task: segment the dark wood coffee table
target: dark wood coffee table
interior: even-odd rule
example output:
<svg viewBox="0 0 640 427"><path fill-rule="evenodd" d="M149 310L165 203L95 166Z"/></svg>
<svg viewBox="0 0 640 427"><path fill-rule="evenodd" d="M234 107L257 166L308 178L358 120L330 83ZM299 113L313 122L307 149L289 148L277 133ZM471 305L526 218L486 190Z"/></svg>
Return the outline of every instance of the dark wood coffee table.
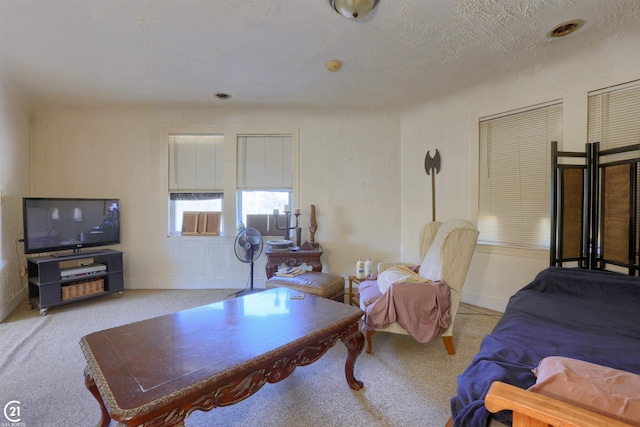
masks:
<svg viewBox="0 0 640 427"><path fill-rule="evenodd" d="M100 426L108 426L111 418L127 426L184 426L183 420L194 410L210 410L216 407L235 404L257 392L266 382L275 383L288 377L297 367L314 363L340 339L348 349L345 371L347 384L356 391L364 385L353 376L354 365L365 344L357 323L364 312L355 307L282 288L278 288L93 333L82 338L80 344L86 359L85 384L100 404L102 413Z"/></svg>

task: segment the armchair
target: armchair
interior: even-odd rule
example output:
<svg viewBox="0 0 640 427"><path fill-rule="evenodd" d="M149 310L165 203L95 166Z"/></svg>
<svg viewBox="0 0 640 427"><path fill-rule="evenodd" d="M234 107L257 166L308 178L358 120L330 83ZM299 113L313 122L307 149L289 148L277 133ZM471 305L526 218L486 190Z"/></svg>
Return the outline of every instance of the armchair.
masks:
<svg viewBox="0 0 640 427"><path fill-rule="evenodd" d="M455 354L452 336L453 327L467 273L473 254L479 232L475 226L466 220L454 219L444 222L429 222L423 228L421 234L420 254L422 261L420 266L397 262L391 263L385 262L378 264L378 275L376 280L368 280L360 283L360 306L365 312L363 324L366 340L366 352L371 353L372 335L377 331L412 335L418 342L427 342L440 335L449 354ZM385 281L391 281L407 272L402 280L385 285ZM374 317L382 312L385 318L382 322ZM424 333L424 327L429 328L428 332Z"/></svg>

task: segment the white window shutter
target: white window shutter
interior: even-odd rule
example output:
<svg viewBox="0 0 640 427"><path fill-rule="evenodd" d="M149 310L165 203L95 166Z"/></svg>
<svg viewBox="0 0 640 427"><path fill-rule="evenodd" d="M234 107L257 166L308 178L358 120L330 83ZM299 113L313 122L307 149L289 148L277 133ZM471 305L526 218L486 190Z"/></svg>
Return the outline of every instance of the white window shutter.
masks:
<svg viewBox="0 0 640 427"><path fill-rule="evenodd" d="M220 135L169 135L169 191L222 191L224 187L224 137Z"/></svg>
<svg viewBox="0 0 640 427"><path fill-rule="evenodd" d="M273 135L271 136L238 136L238 154L237 185L238 189L252 190L275 189L293 189L293 172L292 137L288 135Z"/></svg>

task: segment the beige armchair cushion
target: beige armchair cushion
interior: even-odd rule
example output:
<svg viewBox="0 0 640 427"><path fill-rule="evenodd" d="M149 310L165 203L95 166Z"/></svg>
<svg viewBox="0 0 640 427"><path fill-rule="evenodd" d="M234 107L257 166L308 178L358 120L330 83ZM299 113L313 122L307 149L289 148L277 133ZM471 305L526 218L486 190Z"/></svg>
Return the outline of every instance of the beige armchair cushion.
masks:
<svg viewBox="0 0 640 427"><path fill-rule="evenodd" d="M418 273L422 277L435 281L445 281L451 289L451 321L449 326L443 334L445 336L451 336L456 315L469 266L475 249L477 238L479 233L476 227L468 221L460 219L453 219L443 223L439 226L421 263ZM423 231L423 240L425 237L425 231Z"/></svg>
<svg viewBox="0 0 640 427"><path fill-rule="evenodd" d="M470 235L460 231L468 230L471 235L478 233L474 226L463 220L455 219L443 223L438 229L436 234L431 241L429 248L422 261L418 273L420 276L434 281L442 279L443 273L447 273L447 282L450 287L454 287L460 290L467 272L468 264L466 261L471 259L471 255L475 248L475 238L472 237L474 242L472 245L466 244L465 240L469 240Z"/></svg>
<svg viewBox="0 0 640 427"><path fill-rule="evenodd" d="M377 276L377 285L380 292L384 294L393 283L421 283L430 281L424 278L423 278L408 266L400 265L386 269Z"/></svg>

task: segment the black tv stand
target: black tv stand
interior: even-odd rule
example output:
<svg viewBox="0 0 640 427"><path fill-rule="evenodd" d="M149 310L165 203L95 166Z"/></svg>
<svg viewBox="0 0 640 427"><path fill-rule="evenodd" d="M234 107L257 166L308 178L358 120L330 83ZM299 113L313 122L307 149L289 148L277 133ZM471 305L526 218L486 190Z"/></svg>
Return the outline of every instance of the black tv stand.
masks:
<svg viewBox="0 0 640 427"><path fill-rule="evenodd" d="M107 249L98 251L91 251L61 255L59 254L27 258L29 297L29 304L32 309L38 307L42 316L46 315L48 308L76 302L116 292L121 297L124 291L123 270L123 260L121 251ZM106 266L106 270L86 275L75 275L71 277L63 277L61 273L66 263L79 265L94 264L102 264Z"/></svg>
<svg viewBox="0 0 640 427"><path fill-rule="evenodd" d="M94 254L99 254L105 251L103 250L90 250L84 251L80 248L76 248L70 253L66 253L62 254L58 253L54 254L50 254L49 256L57 258L66 258L72 255L81 255L89 257L93 255Z"/></svg>

